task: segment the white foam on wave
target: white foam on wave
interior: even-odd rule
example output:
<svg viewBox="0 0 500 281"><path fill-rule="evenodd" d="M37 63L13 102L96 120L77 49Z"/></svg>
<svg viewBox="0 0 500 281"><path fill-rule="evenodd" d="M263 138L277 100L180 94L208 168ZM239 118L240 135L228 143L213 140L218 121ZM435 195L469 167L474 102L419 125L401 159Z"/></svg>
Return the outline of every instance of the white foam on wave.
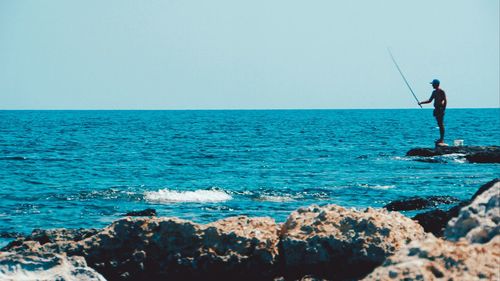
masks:
<svg viewBox="0 0 500 281"><path fill-rule="evenodd" d="M262 195L257 198L258 201L276 202L287 202L294 201L294 199L288 196L278 196L266 195Z"/></svg>
<svg viewBox="0 0 500 281"><path fill-rule="evenodd" d="M144 195L145 200L149 201L160 202L172 203L191 202L196 202L200 203L205 202L221 202L231 200L232 196L223 191L215 190L206 190L184 191L171 190L167 189L161 189L163 190L145 192Z"/></svg>
<svg viewBox="0 0 500 281"><path fill-rule="evenodd" d="M462 164L467 162L465 156L467 155L460 153L454 153L450 154L442 155L443 158L447 158L452 160L452 161L456 163L460 163Z"/></svg>
<svg viewBox="0 0 500 281"><path fill-rule="evenodd" d="M386 190L391 189L397 187L394 185L373 185L361 184L358 186L365 188L380 190Z"/></svg>
<svg viewBox="0 0 500 281"><path fill-rule="evenodd" d="M409 161L414 160L410 157L405 156L403 157L399 156L395 156L390 158L393 160L404 161Z"/></svg>

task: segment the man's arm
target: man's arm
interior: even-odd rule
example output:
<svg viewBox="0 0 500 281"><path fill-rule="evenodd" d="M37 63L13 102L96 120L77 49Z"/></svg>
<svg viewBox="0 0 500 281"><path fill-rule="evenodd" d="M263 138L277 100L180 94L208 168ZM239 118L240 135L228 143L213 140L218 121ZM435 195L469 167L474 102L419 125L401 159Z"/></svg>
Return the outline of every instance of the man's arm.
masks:
<svg viewBox="0 0 500 281"><path fill-rule="evenodd" d="M446 108L447 104L447 100L446 95L443 91L443 99L442 104L443 108Z"/></svg>
<svg viewBox="0 0 500 281"><path fill-rule="evenodd" d="M429 99L424 101L422 101L418 103L419 105L424 104L426 104L431 103L434 98L434 92Z"/></svg>

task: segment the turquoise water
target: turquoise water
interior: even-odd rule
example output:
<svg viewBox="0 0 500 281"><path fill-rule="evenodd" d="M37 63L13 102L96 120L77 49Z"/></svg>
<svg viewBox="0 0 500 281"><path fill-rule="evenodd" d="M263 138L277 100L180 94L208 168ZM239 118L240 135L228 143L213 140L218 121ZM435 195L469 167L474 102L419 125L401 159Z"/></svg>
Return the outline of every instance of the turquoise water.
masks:
<svg viewBox="0 0 500 281"><path fill-rule="evenodd" d="M128 211L154 207L161 216L174 216L205 222L233 215L270 216L282 222L291 211L304 205L333 203L351 207L380 207L392 200L406 196L425 195L449 195L464 199L470 197L482 183L500 175L500 166L496 164L468 164L455 157L440 158L441 163L418 162L403 156L411 147L432 146L439 133L430 110L411 110L309 110L235 111L0 111L0 232L29 232L32 228L76 227L102 227ZM445 118L448 143L455 139L464 139L466 145L500 145L500 109L449 109Z"/></svg>

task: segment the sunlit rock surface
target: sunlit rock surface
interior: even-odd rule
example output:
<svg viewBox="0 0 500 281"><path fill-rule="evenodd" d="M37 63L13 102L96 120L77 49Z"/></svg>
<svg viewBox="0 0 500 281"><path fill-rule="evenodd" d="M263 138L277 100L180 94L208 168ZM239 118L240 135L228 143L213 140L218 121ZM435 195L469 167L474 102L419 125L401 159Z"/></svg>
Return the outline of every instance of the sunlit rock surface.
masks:
<svg viewBox="0 0 500 281"><path fill-rule="evenodd" d="M46 253L28 254L24 254L9 252L0 252L0 280L5 281L10 280L14 281L33 280L38 280L79 281L105 281L104 277L93 269L87 266L84 258L79 256L67 257L63 254L52 254Z"/></svg>
<svg viewBox="0 0 500 281"><path fill-rule="evenodd" d="M329 205L323 207L313 206L299 209L291 214L282 228L281 241L282 256L286 268L286 272L293 277L313 273L318 276L333 279L340 279L361 277L371 271L388 257L409 242L425 238L423 228L412 220L396 212L390 212L383 210L367 209L363 211L348 209L335 205Z"/></svg>
<svg viewBox="0 0 500 281"><path fill-rule="evenodd" d="M474 280L500 280L500 274L499 266L500 262L500 235L486 244L470 244L465 240L455 243L430 236L422 241L414 241L394 255L390 257L379 267L362 281L379 281L392 280L396 281L417 280L461 280L465 281Z"/></svg>

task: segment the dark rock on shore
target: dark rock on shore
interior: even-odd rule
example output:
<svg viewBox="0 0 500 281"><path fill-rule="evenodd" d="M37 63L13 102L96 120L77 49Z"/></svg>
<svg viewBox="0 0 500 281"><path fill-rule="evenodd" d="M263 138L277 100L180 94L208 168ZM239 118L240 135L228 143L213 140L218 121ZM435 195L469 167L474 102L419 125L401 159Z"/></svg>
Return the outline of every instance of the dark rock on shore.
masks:
<svg viewBox="0 0 500 281"><path fill-rule="evenodd" d="M473 163L500 163L500 146L450 146L446 147L424 148L416 148L412 149L406 153L406 156L415 156L428 157L445 155L452 154L463 154L465 158L468 162Z"/></svg>
<svg viewBox="0 0 500 281"><path fill-rule="evenodd" d="M464 206L468 205L475 200L475 199L486 191L489 190L497 184L500 184L500 179L497 178L481 186L471 198L470 200L466 200L461 202L455 206L446 211L437 209L415 215L413 218L415 220L423 227L426 232L430 232L438 237L442 237L447 224L453 218L457 217L460 211Z"/></svg>
<svg viewBox="0 0 500 281"><path fill-rule="evenodd" d="M465 156L468 162L473 163L500 163L500 152L494 152L496 153L488 152L476 152L478 153L473 153Z"/></svg>
<svg viewBox="0 0 500 281"><path fill-rule="evenodd" d="M437 209L422 213L416 215L412 218L416 221L423 227L425 231L431 233L437 237L443 237L444 229L450 219L458 215L458 213L462 205L459 205L454 207L447 211Z"/></svg>
<svg viewBox="0 0 500 281"><path fill-rule="evenodd" d="M456 203L461 201L457 198L449 196L429 196L427 197L414 197L398 200L393 201L385 205L384 208L390 211L404 211L425 209L435 207L439 205L446 204L451 204Z"/></svg>
<svg viewBox="0 0 500 281"><path fill-rule="evenodd" d="M156 210L151 208L149 208L139 211L131 211L126 213L125 216L155 216L157 215Z"/></svg>
<svg viewBox="0 0 500 281"><path fill-rule="evenodd" d="M100 231L96 229L66 229L62 228L60 229L50 229L48 230L36 229L29 235L23 237L17 236L18 239L10 243L9 246L18 246L24 242L31 241L39 243L41 245L48 243L54 243L62 241L64 242L68 241L77 242L83 240L96 234Z"/></svg>
<svg viewBox="0 0 500 281"><path fill-rule="evenodd" d="M22 236L22 234L17 232L10 232L6 231L4 232L0 232L0 238L16 238Z"/></svg>

